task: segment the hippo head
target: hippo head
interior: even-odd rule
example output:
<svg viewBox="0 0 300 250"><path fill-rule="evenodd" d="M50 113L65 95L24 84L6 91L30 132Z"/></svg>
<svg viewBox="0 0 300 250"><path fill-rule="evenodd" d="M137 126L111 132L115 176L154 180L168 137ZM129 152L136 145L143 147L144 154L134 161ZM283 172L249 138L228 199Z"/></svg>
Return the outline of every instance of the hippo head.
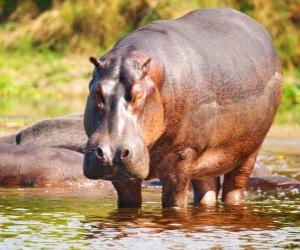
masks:
<svg viewBox="0 0 300 250"><path fill-rule="evenodd" d="M159 90L163 75L158 63L145 54L140 52L134 51L122 56L112 51L98 59L94 58L89 59L95 66L93 77L90 83L90 92L87 101L84 118L84 125L86 133L89 138L86 147L83 170L86 177L91 179L122 180L126 180L143 179L147 177L149 172L149 154L148 149L158 138L162 134L164 126L164 118L163 107Z"/></svg>

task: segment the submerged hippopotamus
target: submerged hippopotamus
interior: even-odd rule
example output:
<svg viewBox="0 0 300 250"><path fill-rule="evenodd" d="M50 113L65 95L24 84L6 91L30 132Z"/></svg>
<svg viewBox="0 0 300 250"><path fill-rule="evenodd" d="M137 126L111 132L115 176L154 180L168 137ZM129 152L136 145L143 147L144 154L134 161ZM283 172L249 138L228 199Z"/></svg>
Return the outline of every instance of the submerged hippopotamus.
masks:
<svg viewBox="0 0 300 250"><path fill-rule="evenodd" d="M77 152L66 149L51 148L34 145L18 146L4 143L0 143L0 185L6 186L56 186L70 186L73 184L79 184L80 182L84 182L82 174L82 165L83 155Z"/></svg>
<svg viewBox="0 0 300 250"><path fill-rule="evenodd" d="M131 33L121 40L107 53L98 59L89 59L96 66L89 86L90 90L84 116L84 124L86 133L89 138L86 146L83 168L86 178L111 180L118 193L118 207L139 207L141 203L141 180L158 177L162 184L162 203L164 207L186 207L189 182L193 184L195 202L208 203L215 203L220 189L219 175L224 175L222 190L222 200L227 204L240 204L243 200L243 194L263 140L271 125L279 104L282 89L281 68L270 35L261 25L251 18L237 11L229 9L204 9L191 12L178 19L155 21Z"/></svg>
<svg viewBox="0 0 300 250"><path fill-rule="evenodd" d="M39 145L45 147L49 147L64 148L76 151L81 153L85 145L87 138L84 132L83 123L83 114L82 113L78 114L73 114L41 121L31 126L29 126L23 129L16 134L0 137L0 143L7 143L17 145L31 145L29 144Z"/></svg>

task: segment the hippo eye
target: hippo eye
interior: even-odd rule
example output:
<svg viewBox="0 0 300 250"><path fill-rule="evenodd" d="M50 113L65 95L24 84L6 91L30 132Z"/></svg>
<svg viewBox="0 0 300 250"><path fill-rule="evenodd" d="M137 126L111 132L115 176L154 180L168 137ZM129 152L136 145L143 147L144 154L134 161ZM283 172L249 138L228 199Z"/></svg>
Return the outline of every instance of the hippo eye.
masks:
<svg viewBox="0 0 300 250"><path fill-rule="evenodd" d="M130 102L132 98L131 93L130 91L126 91L125 96L124 97L127 102Z"/></svg>

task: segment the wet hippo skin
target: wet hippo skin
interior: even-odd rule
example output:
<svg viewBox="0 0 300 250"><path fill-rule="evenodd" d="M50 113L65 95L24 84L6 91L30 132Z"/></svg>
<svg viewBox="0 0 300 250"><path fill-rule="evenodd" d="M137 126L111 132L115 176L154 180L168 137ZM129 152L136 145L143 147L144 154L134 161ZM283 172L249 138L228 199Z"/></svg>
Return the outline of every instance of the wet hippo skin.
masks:
<svg viewBox="0 0 300 250"><path fill-rule="evenodd" d="M85 178L82 173L83 155L71 150L56 148L50 148L37 145L27 145L23 146L0 143L0 186L28 186L43 187L47 186L56 187L64 187L68 186L87 187L96 186L101 188L101 192L111 191L113 187L108 181L91 181ZM300 189L300 182L283 176L273 175L261 162L256 163L253 171L254 175L251 176L247 185L247 189L252 190L271 191L282 190L284 191L294 189L292 188ZM117 185L124 185L123 189L128 191L123 202L130 202L131 205L134 201L140 204L141 200L140 192L135 192L127 188L128 183L118 182ZM149 188L161 185L160 181L144 181L142 186ZM200 189L194 186L195 199L200 199L201 195ZM137 187L141 187L139 183L136 183ZM126 206L126 204L118 204L121 206ZM124 195L123 191L120 195ZM131 196L131 200L127 199Z"/></svg>
<svg viewBox="0 0 300 250"><path fill-rule="evenodd" d="M137 207L141 205L140 184L142 179L159 178L162 184L162 203L164 207L186 207L188 187L192 181L195 192L195 202L215 204L220 188L219 176L224 175L222 190L222 199L226 204L233 205L242 203L245 188L261 145L271 125L279 104L282 88L281 68L270 35L259 23L240 12L228 9L204 9L191 12L180 18L173 20L159 20L138 29L122 39L108 52L99 58L89 58L96 68L89 86L90 90L84 116L84 126L88 139L86 147L83 170L86 177L92 179L104 179L112 181L118 193L120 207Z"/></svg>
<svg viewBox="0 0 300 250"><path fill-rule="evenodd" d="M291 191L299 192L300 188L300 182L294 179L285 176L275 175L269 175L271 176L252 177L250 178L248 183L247 185L247 189L252 190L259 190L268 192L268 191L272 192L281 191Z"/></svg>
<svg viewBox="0 0 300 250"><path fill-rule="evenodd" d="M85 146L87 138L84 132L83 123L83 114L74 114L41 121L33 125L23 129L16 134L0 137L0 143L6 143L18 145L23 145L32 144L44 146L49 147L53 147L64 148L76 151L81 152Z"/></svg>
<svg viewBox="0 0 300 250"><path fill-rule="evenodd" d="M54 187L79 186L97 186L101 187L103 191L112 190L112 185L108 182L102 181L92 182L83 177L82 169L83 155L80 153L66 149L50 148L34 145L30 145L20 146L9 144L0 143L0 186L36 186L40 187L49 186Z"/></svg>

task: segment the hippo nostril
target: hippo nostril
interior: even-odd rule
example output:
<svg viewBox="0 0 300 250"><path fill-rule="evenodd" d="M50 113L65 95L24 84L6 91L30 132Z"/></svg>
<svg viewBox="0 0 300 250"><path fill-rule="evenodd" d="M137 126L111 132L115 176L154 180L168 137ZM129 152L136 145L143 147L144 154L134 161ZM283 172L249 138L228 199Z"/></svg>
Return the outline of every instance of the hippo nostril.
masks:
<svg viewBox="0 0 300 250"><path fill-rule="evenodd" d="M102 149L99 147L98 146L95 152L96 157L100 159L103 159L104 158L104 154Z"/></svg>
<svg viewBox="0 0 300 250"><path fill-rule="evenodd" d="M129 153L129 150L127 149L125 149L121 151L121 158L124 159L127 157L128 157Z"/></svg>

